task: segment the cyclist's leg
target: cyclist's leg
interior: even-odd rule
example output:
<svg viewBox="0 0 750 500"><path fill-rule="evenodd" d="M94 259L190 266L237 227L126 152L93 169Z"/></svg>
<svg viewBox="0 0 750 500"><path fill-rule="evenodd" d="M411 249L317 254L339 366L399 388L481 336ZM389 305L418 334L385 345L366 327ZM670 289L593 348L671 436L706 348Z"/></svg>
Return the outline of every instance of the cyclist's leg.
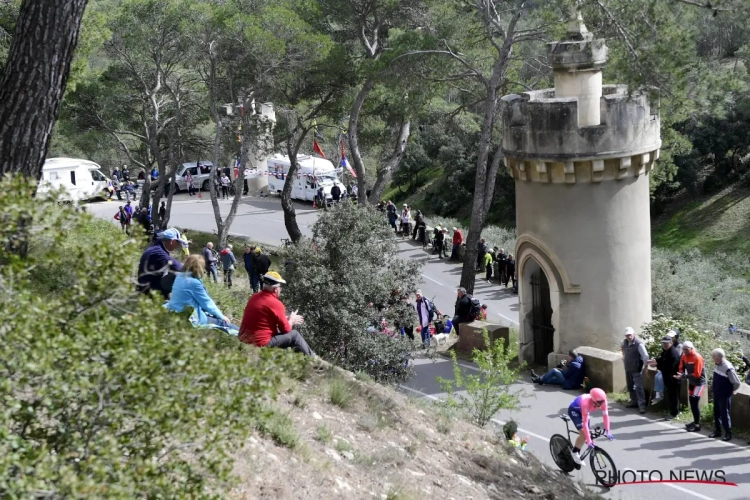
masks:
<svg viewBox="0 0 750 500"><path fill-rule="evenodd" d="M570 406L568 410L568 414L573 424L579 433L578 437L574 444L574 449L579 451L585 442L585 437L582 431L583 425L582 415L580 407L574 406Z"/></svg>

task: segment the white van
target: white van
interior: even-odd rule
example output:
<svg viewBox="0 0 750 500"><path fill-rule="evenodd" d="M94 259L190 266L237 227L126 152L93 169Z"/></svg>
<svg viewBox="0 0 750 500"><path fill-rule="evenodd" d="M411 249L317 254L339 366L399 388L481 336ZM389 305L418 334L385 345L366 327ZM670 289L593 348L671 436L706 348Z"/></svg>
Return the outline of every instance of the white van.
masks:
<svg viewBox="0 0 750 500"><path fill-rule="evenodd" d="M43 195L54 189L64 188L66 192L64 199L74 202L84 201L99 197L109 198L108 184L109 180L100 170L100 166L93 162L82 159L60 158L50 158L45 161L37 191L37 195Z"/></svg>
<svg viewBox="0 0 750 500"><path fill-rule="evenodd" d="M296 179L293 180L293 184L291 197L294 199L311 201L315 198L318 188L322 186L327 199L331 199L331 189L336 183L341 190L342 197L346 192L346 188L338 178L337 171L330 160L320 158L316 158L309 155L298 155L297 162L299 166ZM268 187L270 192L280 194L283 189L290 166L289 156L277 154L267 160L268 172Z"/></svg>

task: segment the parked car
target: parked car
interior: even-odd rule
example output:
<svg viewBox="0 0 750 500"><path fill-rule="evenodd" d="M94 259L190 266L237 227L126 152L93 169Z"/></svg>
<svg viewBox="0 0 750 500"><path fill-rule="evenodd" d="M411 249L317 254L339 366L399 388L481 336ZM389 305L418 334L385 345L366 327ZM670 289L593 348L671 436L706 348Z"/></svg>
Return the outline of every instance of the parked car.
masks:
<svg viewBox="0 0 750 500"><path fill-rule="evenodd" d="M208 191L210 186L210 176L213 165L211 161L200 161L196 162L183 163L178 169L175 176L175 182L176 192L187 190L186 176L188 172L192 175L194 186L198 189Z"/></svg>

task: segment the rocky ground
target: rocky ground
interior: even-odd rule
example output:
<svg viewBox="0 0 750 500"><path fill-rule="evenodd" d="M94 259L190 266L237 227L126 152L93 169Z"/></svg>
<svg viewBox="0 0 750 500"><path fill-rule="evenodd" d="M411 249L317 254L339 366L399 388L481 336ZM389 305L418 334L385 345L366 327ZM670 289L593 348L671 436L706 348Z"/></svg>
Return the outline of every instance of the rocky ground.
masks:
<svg viewBox="0 0 750 500"><path fill-rule="evenodd" d="M368 498L401 500L424 498L449 499L555 499L596 498L568 478L542 464L532 454L509 447L493 430L478 428L448 411L423 400L412 399L392 389L351 373L325 366L311 371L305 381L288 381L285 392L273 406L274 416L269 423L252 436L236 457L235 473L242 479L228 497L238 499L301 499Z"/></svg>

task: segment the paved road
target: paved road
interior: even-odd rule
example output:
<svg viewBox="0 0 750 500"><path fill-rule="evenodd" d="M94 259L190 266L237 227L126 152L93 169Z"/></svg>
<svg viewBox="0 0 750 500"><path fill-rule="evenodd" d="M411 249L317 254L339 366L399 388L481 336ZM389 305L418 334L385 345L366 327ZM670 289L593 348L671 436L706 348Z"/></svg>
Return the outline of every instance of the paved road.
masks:
<svg viewBox="0 0 750 500"><path fill-rule="evenodd" d="M574 475L607 498L637 500L650 497L662 500L679 500L691 498L707 500L733 500L750 499L750 450L747 446L708 439L705 435L686 433L681 426L641 416L631 411L616 407L611 410L612 431L617 440L601 444L614 459L619 469L660 471L666 479L672 471L703 470L724 470L727 481L738 483L738 487L697 484L658 484L618 486L609 491L603 491L594 485L593 475L587 466ZM549 453L548 440L553 433L564 433L564 423L555 416L565 410L576 394L547 387L535 387L526 381L515 385L532 396L524 400L525 409L512 413L503 412L496 416L497 423L512 418L519 422L523 433L532 437L529 449L546 462L553 463ZM278 198L263 200L249 198L243 199L231 234L247 237L268 245L277 245L287 236ZM422 289L426 296L432 298L439 309L452 313L456 287L460 277L460 266L430 256L409 242L399 244L401 257L425 260ZM451 363L445 360L435 361L421 358L416 360L416 375L403 387L405 391L432 399L444 397L436 381L437 376L452 378ZM185 195L179 195L173 203L172 222L175 226L204 231L214 231L215 224L210 201L191 200ZM508 325L517 325L518 305L516 296L497 286L478 283L474 294L484 303L488 304L491 316ZM303 233L308 235L317 215L310 205L299 205L297 215ZM98 216L111 218L115 211L116 202L89 204L89 210ZM220 202L223 212L228 210L229 202ZM476 369L465 363L468 370Z"/></svg>

